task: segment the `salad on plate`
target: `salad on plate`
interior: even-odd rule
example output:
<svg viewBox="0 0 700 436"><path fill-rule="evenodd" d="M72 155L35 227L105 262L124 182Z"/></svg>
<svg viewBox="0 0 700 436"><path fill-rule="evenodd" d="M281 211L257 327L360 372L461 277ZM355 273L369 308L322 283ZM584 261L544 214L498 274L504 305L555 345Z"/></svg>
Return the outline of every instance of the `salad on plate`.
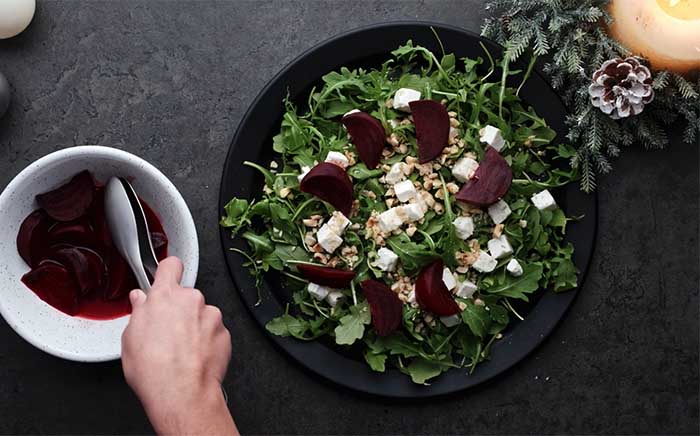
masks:
<svg viewBox="0 0 700 436"><path fill-rule="evenodd" d="M577 273L572 260L573 246L564 239L568 218L551 193L576 179L577 174L569 164L576 154L572 146L552 143L556 133L519 96L520 87L509 86L521 74L523 84L531 71L513 71L505 60L498 67L485 49L485 59L456 58L454 54L436 54L409 41L391 53L392 57L375 70L341 68L322 77L322 85L313 89L302 108L287 100L280 130L272 145L277 157L267 164L245 163L261 172L265 181L255 201L233 197L226 207L220 224L247 242L248 250L237 250L259 282L269 270L282 273L293 297L283 312L265 326L270 333L306 341L324 338L361 355L371 370L382 372L395 367L420 385L454 367L473 372L510 325L526 316L527 304L539 292L562 292L576 287Z"/></svg>

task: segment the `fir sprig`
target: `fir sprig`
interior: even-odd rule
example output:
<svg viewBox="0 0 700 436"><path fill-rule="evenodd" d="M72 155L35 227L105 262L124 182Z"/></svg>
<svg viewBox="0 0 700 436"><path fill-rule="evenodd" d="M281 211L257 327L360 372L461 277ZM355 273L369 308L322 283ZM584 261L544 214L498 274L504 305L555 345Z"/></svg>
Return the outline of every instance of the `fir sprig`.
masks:
<svg viewBox="0 0 700 436"><path fill-rule="evenodd" d="M589 193L596 188L596 175L611 172L610 159L618 156L622 148L637 142L650 150L668 146L668 127L675 122L683 123L683 140L687 143L696 143L700 137L700 79L694 83L680 75L667 71L654 71L655 98L640 115L614 121L601 111L591 106L588 91L592 73L606 60L631 54L626 48L607 34L605 26L613 21L607 10L608 0L488 0L486 7L493 15L484 22L482 34L502 44L506 49L505 54L512 62L524 55L544 58L543 70L548 76L552 85L564 99L571 112L567 120L569 128L568 139L577 144L578 151L571 164L580 169L582 188Z"/></svg>

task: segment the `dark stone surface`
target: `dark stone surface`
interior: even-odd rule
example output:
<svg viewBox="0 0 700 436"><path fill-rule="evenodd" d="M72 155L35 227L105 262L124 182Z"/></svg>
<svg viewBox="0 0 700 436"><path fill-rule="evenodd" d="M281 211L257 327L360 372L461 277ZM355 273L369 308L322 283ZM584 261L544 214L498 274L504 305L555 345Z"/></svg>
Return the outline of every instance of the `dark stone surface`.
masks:
<svg viewBox="0 0 700 436"><path fill-rule="evenodd" d="M155 163L181 189L196 219L202 248L199 282L209 301L221 307L233 337L234 355L226 383L232 412L243 433L285 433L601 433L698 434L698 147L677 143L668 151L644 152L632 147L615 164L615 173L601 182L599 242L586 284L564 323L533 355L497 381L455 397L418 403L395 403L359 396L316 380L278 352L255 325L231 287L220 250L217 229L217 196L220 173L228 145L242 114L265 83L296 55L329 36L361 25L397 19L424 19L442 21L477 31L484 12L480 1L323 2L317 1L236 2L116 1L40 1L34 23L18 38L0 42L0 68L14 87L13 105L0 124L0 188L29 163L48 152L73 145L98 144L127 149ZM0 321L0 433L146 433L152 431L135 398L124 383L119 364L83 365L55 359L31 347Z"/></svg>

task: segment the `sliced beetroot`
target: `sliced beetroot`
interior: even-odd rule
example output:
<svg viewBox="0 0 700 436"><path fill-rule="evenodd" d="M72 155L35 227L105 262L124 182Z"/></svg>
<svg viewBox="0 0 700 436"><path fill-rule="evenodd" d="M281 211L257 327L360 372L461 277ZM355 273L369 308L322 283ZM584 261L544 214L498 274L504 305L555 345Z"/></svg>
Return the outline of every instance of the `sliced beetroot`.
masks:
<svg viewBox="0 0 700 436"><path fill-rule="evenodd" d="M95 183L90 172L84 171L74 176L69 182L52 191L37 195L36 199L39 205L46 211L49 216L58 221L71 221L83 216L87 213L92 203L95 196Z"/></svg>
<svg viewBox="0 0 700 436"><path fill-rule="evenodd" d="M371 279L360 282L363 292L369 304L373 326L378 336L387 336L394 332L401 324L403 305L396 294L384 283Z"/></svg>
<svg viewBox="0 0 700 436"><path fill-rule="evenodd" d="M157 259L161 260L167 256L168 239L165 233L161 232L153 231L151 234L151 240Z"/></svg>
<svg viewBox="0 0 700 436"><path fill-rule="evenodd" d="M41 299L55 308L69 315L76 315L79 311L78 289L73 278L67 269L59 263L48 260L43 260L38 267L33 269L22 277L22 282L39 296Z"/></svg>
<svg viewBox="0 0 700 436"><path fill-rule="evenodd" d="M506 194L511 184L513 176L512 171L506 160L493 147L488 147L483 158L473 176L460 190L456 195L457 199L474 205L480 207L486 207L496 202Z"/></svg>
<svg viewBox="0 0 700 436"><path fill-rule="evenodd" d="M324 162L318 164L310 170L306 176L301 180L300 187L301 191L311 194L329 203L336 209L344 214L349 217L352 206L353 200L353 186L349 176L345 170L337 165L330 163Z"/></svg>
<svg viewBox="0 0 700 436"><path fill-rule="evenodd" d="M368 168L373 169L379 164L386 139L385 131L380 121L368 114L360 111L349 114L344 116L341 121L346 128L353 142L356 147L360 158Z"/></svg>
<svg viewBox="0 0 700 436"><path fill-rule="evenodd" d="M439 156L444 148L448 143L450 124L450 120L446 107L439 102L432 100L418 100L409 103L415 126L418 149L419 162L424 163L428 162Z"/></svg>
<svg viewBox="0 0 700 436"><path fill-rule="evenodd" d="M307 264L298 264L296 267L303 277L314 283L335 288L345 288L349 286L351 281L356 275L354 271L346 270L342 270L334 268Z"/></svg>
<svg viewBox="0 0 700 436"><path fill-rule="evenodd" d="M123 296L138 286L133 285L133 274L125 260L114 250L109 255L106 266L107 272L107 281L104 287L104 298L108 300L114 300Z"/></svg>
<svg viewBox="0 0 700 436"><path fill-rule="evenodd" d="M439 316L448 316L453 315L459 312L459 307L444 283L442 278L444 266L442 260L438 259L425 267L421 271L416 279L415 290L416 300L420 307Z"/></svg>
<svg viewBox="0 0 700 436"><path fill-rule="evenodd" d="M85 295L98 290L102 287L104 276L104 266L102 258L99 254L87 248L80 247L58 249L54 255L54 259L63 265L68 271L72 273L79 291L80 295Z"/></svg>
<svg viewBox="0 0 700 436"><path fill-rule="evenodd" d="M79 220L68 222L58 222L49 229L48 237L48 241L51 245L60 244L67 244L77 246L83 246L94 247L98 241L93 228L87 219L79 219Z"/></svg>
<svg viewBox="0 0 700 436"><path fill-rule="evenodd" d="M20 255L29 266L36 267L41 259L41 253L47 237L48 231L52 221L45 211L40 209L31 213L21 224L17 237L17 248Z"/></svg>

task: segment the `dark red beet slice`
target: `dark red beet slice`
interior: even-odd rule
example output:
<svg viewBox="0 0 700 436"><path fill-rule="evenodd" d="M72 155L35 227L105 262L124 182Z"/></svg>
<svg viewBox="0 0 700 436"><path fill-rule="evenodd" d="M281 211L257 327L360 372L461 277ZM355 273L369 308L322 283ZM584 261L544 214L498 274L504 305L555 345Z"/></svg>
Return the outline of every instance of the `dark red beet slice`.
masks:
<svg viewBox="0 0 700 436"><path fill-rule="evenodd" d="M46 260L41 262L39 266L24 275L21 280L28 287L38 295L41 299L57 309L69 315L75 315L79 312L78 289L71 274L60 264L51 260Z"/></svg>
<svg viewBox="0 0 700 436"><path fill-rule="evenodd" d="M415 126L416 132L416 137L418 148L419 162L424 163L428 162L439 156L444 148L448 143L450 124L449 116L446 107L439 102L432 100L418 100L409 103Z"/></svg>
<svg viewBox="0 0 700 436"><path fill-rule="evenodd" d="M38 265L46 238L52 221L44 210L39 209L31 213L21 224L17 237L17 248L20 255L30 267L34 267Z"/></svg>
<svg viewBox="0 0 700 436"><path fill-rule="evenodd" d="M168 240L166 234L161 232L153 231L151 234L151 240L157 259L161 260L167 256L167 252Z"/></svg>
<svg viewBox="0 0 700 436"><path fill-rule="evenodd" d="M457 199L474 205L480 207L486 207L496 202L506 194L511 184L513 175L510 167L504 158L493 147L488 147L483 158L473 176L460 190L456 195Z"/></svg>
<svg viewBox="0 0 700 436"><path fill-rule="evenodd" d="M401 324L403 305L396 294L384 283L371 279L360 282L364 294L369 304L373 326L378 336L387 336L394 332Z"/></svg>
<svg viewBox="0 0 700 436"><path fill-rule="evenodd" d="M440 316L448 316L453 315L459 312L459 307L444 283L442 279L444 266L442 260L438 259L425 267L418 275L415 286L416 302L424 309Z"/></svg>
<svg viewBox="0 0 700 436"><path fill-rule="evenodd" d="M89 222L85 219L68 222L61 222L57 223L49 229L48 239L51 245L60 244L67 244L77 246L83 246L94 247L97 243L97 238L93 229Z"/></svg>
<svg viewBox="0 0 700 436"><path fill-rule="evenodd" d="M101 256L88 248L80 247L64 248L57 251L54 256L55 260L65 266L65 268L71 272L79 289L80 295L86 295L101 288L104 277L104 265Z"/></svg>
<svg viewBox="0 0 700 436"><path fill-rule="evenodd" d="M95 195L95 184L92 175L87 171L83 171L74 176L69 182L52 191L42 194L36 195L36 200L41 207L46 210L49 216L58 221L72 221L86 214L92 203Z"/></svg>
<svg viewBox="0 0 700 436"><path fill-rule="evenodd" d="M349 176L345 170L337 165L330 163L323 162L318 164L310 170L308 174L303 178L300 184L301 191L311 194L329 203L336 209L342 212L344 215L349 216L352 207L353 199L353 186Z"/></svg>
<svg viewBox="0 0 700 436"><path fill-rule="evenodd" d="M128 276L133 274L125 260L114 250L110 253L107 265L107 273L108 281L105 290L105 298L109 300L117 299L131 290L129 289L125 289L128 281Z"/></svg>
<svg viewBox="0 0 700 436"><path fill-rule="evenodd" d="M355 276L355 272L350 270L341 270L335 268L304 264L295 265L303 277L314 283L335 288L344 288L348 287L350 283Z"/></svg>
<svg viewBox="0 0 700 436"><path fill-rule="evenodd" d="M373 169L379 164L382 152L386 138L385 131L380 121L365 112L356 112L344 116L341 121L345 126L357 149L360 158L368 168Z"/></svg>

